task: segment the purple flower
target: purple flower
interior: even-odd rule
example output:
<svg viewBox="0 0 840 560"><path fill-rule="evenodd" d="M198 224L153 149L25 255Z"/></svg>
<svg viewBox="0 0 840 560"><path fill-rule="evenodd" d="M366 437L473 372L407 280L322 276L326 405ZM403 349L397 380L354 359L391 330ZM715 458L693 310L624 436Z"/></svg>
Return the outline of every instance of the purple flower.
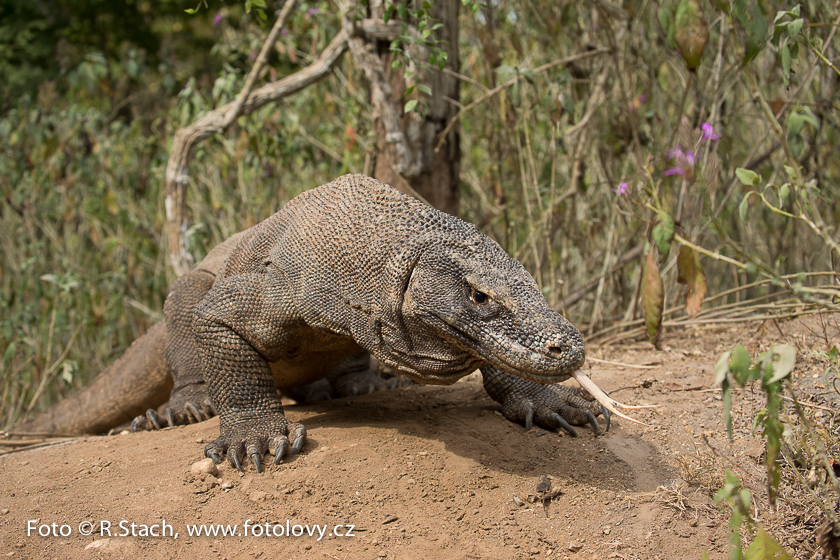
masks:
<svg viewBox="0 0 840 560"><path fill-rule="evenodd" d="M215 16L213 21L214 25L214 26L218 26L221 22L223 18L222 14L220 13Z"/></svg>
<svg viewBox="0 0 840 560"><path fill-rule="evenodd" d="M288 34L288 29L284 28L282 28L280 33L281 33L282 36L284 36Z"/></svg>
<svg viewBox="0 0 840 560"><path fill-rule="evenodd" d="M308 15L310 16L314 16L315 14L319 13L320 9L318 8L310 8L308 11Z"/></svg>
<svg viewBox="0 0 840 560"><path fill-rule="evenodd" d="M89 118L86 114L83 118L83 122L86 122L90 119Z"/></svg>
<svg viewBox="0 0 840 560"><path fill-rule="evenodd" d="M707 122L703 122L701 126L702 134L702 140L709 141L716 141L720 138L714 131L713 126Z"/></svg>
<svg viewBox="0 0 840 560"><path fill-rule="evenodd" d="M685 155L682 150L680 145L676 145L675 148L666 153L669 159L684 159Z"/></svg>
<svg viewBox="0 0 840 560"><path fill-rule="evenodd" d="M675 166L666 170L663 175L666 177L673 175L682 175L684 176L693 173L693 170L696 160L694 152L690 150L683 151L679 145L677 145L672 150L667 153L668 159L675 160Z"/></svg>
<svg viewBox="0 0 840 560"><path fill-rule="evenodd" d="M611 189L611 191L620 195L626 194L629 186L628 183L624 182L619 184L617 189Z"/></svg>

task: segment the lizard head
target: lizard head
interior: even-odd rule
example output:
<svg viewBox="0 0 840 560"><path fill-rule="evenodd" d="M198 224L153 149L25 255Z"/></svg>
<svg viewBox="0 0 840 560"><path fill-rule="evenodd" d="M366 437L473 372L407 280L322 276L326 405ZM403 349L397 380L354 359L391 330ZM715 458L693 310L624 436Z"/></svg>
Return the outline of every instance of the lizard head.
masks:
<svg viewBox="0 0 840 560"><path fill-rule="evenodd" d="M564 317L549 306L534 279L519 262L511 257L496 243L470 225L471 231L465 238L428 246L419 257L405 286L402 315L414 333L425 331L427 340L436 340L446 346L446 353L470 356L473 366L488 363L508 373L541 383L552 383L565 380L583 364L585 357L582 338L577 329Z"/></svg>

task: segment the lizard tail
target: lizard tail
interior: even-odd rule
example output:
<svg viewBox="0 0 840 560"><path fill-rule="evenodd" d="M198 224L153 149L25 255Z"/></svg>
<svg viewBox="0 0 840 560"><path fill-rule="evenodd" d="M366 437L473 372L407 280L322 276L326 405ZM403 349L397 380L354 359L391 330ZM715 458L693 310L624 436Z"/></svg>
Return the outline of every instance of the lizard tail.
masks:
<svg viewBox="0 0 840 560"><path fill-rule="evenodd" d="M173 384L172 378L166 363L164 349L166 327L161 321L132 343L123 355L95 378L88 386L16 428L14 433L67 434L102 433L131 421L137 416L143 414L150 408L156 408L168 400Z"/></svg>

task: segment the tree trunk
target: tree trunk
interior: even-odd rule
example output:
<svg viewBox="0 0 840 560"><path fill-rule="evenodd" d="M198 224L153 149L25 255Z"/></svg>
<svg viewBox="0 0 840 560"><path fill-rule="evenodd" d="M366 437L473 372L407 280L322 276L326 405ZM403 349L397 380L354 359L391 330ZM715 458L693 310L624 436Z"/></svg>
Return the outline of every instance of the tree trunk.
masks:
<svg viewBox="0 0 840 560"><path fill-rule="evenodd" d="M405 93L412 83L408 83L404 77L405 68L390 69L395 56L389 48L391 37L384 31L377 33L370 29L370 19L363 23L367 43L364 49L378 60L367 62L378 66L375 78L361 65L371 86L377 145L377 151L373 172L375 178L409 194L418 195L434 207L453 215L459 213L460 183L459 179L460 163L459 137L457 125L450 130L439 151L434 149L444 128L458 111L459 81L454 77L438 70L436 64L425 70L419 64L415 65L412 81L430 87L431 96L415 91L422 102L414 112L404 113ZM460 68L458 45L458 14L461 0L435 0L432 17L443 25L435 32L448 56L445 68L458 72ZM373 21L382 21L383 11L382 2L371 1L367 10ZM399 139L388 117L395 117L404 140ZM420 51L414 58L428 66L428 56ZM351 46L351 52L359 63L360 53ZM378 103L376 97L378 88L385 99ZM399 24L388 23L387 27L399 29ZM386 83L373 84L376 79Z"/></svg>

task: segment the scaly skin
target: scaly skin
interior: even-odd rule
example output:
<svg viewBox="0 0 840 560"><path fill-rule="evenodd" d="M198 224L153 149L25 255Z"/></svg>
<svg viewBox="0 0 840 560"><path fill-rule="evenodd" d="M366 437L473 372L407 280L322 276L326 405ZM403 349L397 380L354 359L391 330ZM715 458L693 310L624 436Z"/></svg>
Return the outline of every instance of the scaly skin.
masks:
<svg viewBox="0 0 840 560"><path fill-rule="evenodd" d="M589 423L597 433L598 408L571 389L546 385L567 379L585 361L581 334L548 305L530 274L476 227L427 206L371 178L351 174L298 196L273 216L218 246L194 271L175 283L165 306L166 360L175 382L168 409L136 417L133 429L151 429L197 421L219 413L220 437L205 447L205 456L242 468L246 455L260 472L265 451L275 455L275 464L303 447L306 428L285 418L277 391L330 380L312 388L321 395L340 387L343 394L382 388L385 384L370 382L366 352L418 383L449 385L480 367L488 394L500 403L509 420L556 429Z"/></svg>

